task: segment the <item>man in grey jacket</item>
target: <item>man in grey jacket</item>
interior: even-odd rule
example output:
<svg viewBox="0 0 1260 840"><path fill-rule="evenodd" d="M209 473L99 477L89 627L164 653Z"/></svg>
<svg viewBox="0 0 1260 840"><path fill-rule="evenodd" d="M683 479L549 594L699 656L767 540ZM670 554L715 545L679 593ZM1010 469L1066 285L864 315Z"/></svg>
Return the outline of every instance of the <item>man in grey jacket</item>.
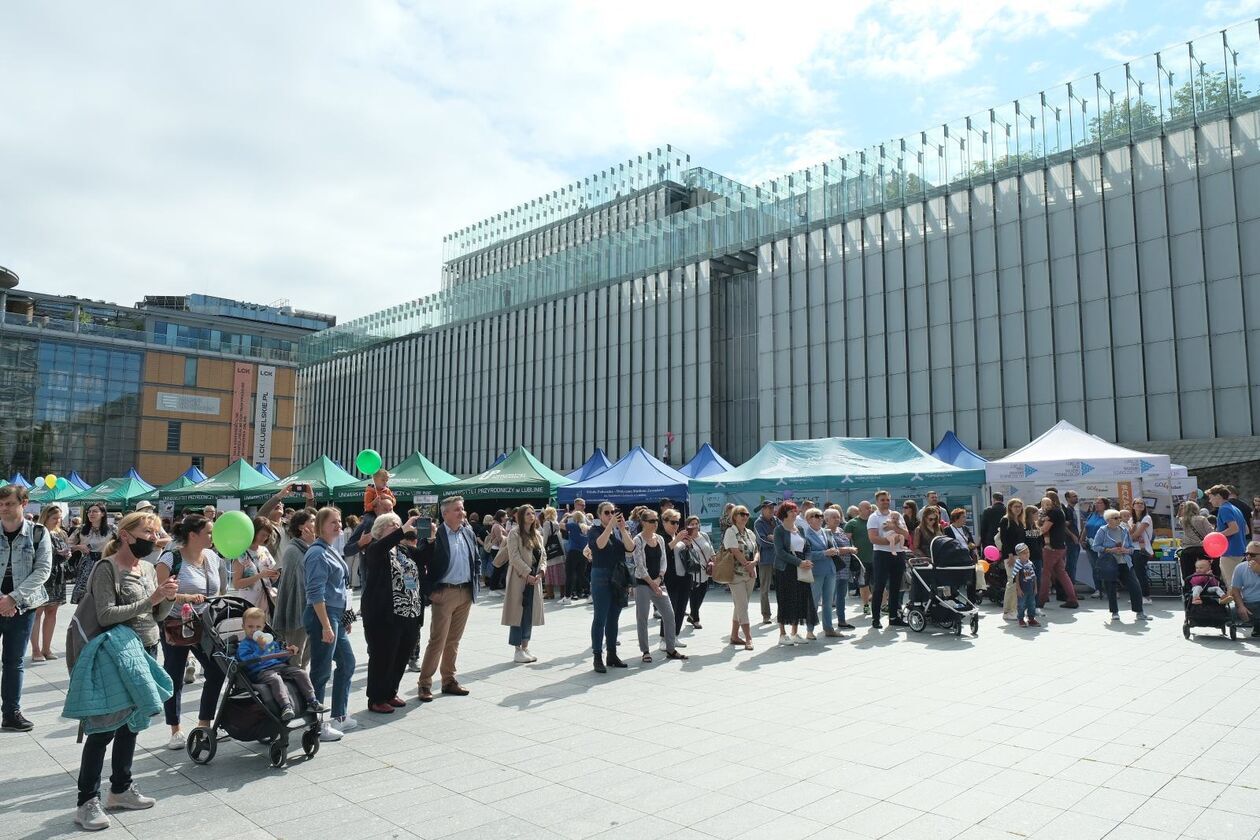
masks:
<svg viewBox="0 0 1260 840"><path fill-rule="evenodd" d="M52 568L51 540L46 529L24 518L24 508L28 500L27 489L14 485L0 486L0 525L4 528L0 543L0 631L0 730L26 732L34 726L21 712L21 693L23 684L24 658L34 620L34 609L47 601L45 585Z"/></svg>

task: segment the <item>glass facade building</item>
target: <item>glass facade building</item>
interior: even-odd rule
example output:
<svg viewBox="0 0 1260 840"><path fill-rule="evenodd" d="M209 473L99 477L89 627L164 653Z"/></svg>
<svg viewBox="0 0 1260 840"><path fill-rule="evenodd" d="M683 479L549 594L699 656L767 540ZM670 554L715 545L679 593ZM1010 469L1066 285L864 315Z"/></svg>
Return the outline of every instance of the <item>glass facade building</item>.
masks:
<svg viewBox="0 0 1260 840"><path fill-rule="evenodd" d="M297 339L315 326L333 323L333 318L194 295L178 298L153 298L136 308L16 289L0 290L0 475L7 478L20 471L29 477L75 471L94 481L125 474L132 466L157 483L172 479L196 459L216 469L226 465L234 370L247 361L251 400L258 369L273 369L275 408L270 416L273 426L280 422L271 459L282 468L291 462L292 381ZM145 425L167 430L171 423L185 427L174 448Z"/></svg>
<svg viewBox="0 0 1260 840"><path fill-rule="evenodd" d="M576 467L596 444L616 455L639 443L659 452L668 433L677 434L674 454L685 458L705 439L733 460L745 458L767 440L827 436L906 436L928 449L949 429L978 449L998 451L1020 446L1062 418L1108 440L1149 445L1190 440L1248 441L1260 434L1260 219L1260 100L1239 68L1260 52L1257 27L1251 24L1091 75L1085 79L747 188L696 167L673 166L670 182L695 187L697 200L650 219L579 235L559 248L465 277L437 294L346 323L303 341L299 385L298 459L325 453L345 461L366 444L380 449L388 462L418 447L452 472L476 472L509 446L524 444L557 469ZM447 255L448 265L538 231L481 224L478 236ZM549 228L573 221L556 211L537 218ZM568 208L586 219L592 207Z"/></svg>

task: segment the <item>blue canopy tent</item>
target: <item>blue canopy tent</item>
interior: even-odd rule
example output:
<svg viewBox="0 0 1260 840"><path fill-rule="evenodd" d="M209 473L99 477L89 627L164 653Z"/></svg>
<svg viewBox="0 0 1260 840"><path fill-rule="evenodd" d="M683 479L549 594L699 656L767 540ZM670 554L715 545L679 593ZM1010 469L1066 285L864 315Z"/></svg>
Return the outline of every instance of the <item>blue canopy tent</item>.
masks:
<svg viewBox="0 0 1260 840"><path fill-rule="evenodd" d="M654 457L640 446L636 446L619 460L597 475L584 481L560 487L557 491L557 504L568 504L579 498L595 501L609 501L621 505L651 503L666 498L682 503L686 501L688 492L688 477Z"/></svg>
<svg viewBox="0 0 1260 840"><path fill-rule="evenodd" d="M67 478L67 480L70 484L76 487L81 491L89 489L92 485L88 484L77 472L77 470L72 472Z"/></svg>
<svg viewBox="0 0 1260 840"><path fill-rule="evenodd" d="M701 478L719 474L734 469L734 466L724 459L706 442L689 462L678 469L678 471L689 478Z"/></svg>
<svg viewBox="0 0 1260 840"><path fill-rule="evenodd" d="M566 475L570 480L577 482L584 481L601 473L610 467L612 463L602 448L597 447L592 454L580 468Z"/></svg>
<svg viewBox="0 0 1260 840"><path fill-rule="evenodd" d="M254 467L259 473L267 477L271 481L279 481L281 477L272 472L266 462L260 462Z"/></svg>
<svg viewBox="0 0 1260 840"><path fill-rule="evenodd" d="M29 490L33 486L23 475L19 470L11 479L9 483L16 486L20 486Z"/></svg>
<svg viewBox="0 0 1260 840"><path fill-rule="evenodd" d="M492 469L500 464L505 461L509 453L504 452L495 458L495 460L487 467L487 471L488 470Z"/></svg>
<svg viewBox="0 0 1260 840"><path fill-rule="evenodd" d="M971 449L957 437L952 430L946 432L939 443L931 453L932 456L948 464L965 469L982 469L989 462Z"/></svg>

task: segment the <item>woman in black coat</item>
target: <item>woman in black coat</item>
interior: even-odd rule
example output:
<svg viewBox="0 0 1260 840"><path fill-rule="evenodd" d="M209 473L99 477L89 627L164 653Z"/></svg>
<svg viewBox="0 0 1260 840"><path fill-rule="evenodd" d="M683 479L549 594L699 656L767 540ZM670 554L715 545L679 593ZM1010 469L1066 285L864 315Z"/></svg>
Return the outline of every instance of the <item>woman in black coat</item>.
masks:
<svg viewBox="0 0 1260 840"><path fill-rule="evenodd" d="M402 676L414 651L423 617L418 566L399 545L408 529L414 528L419 517L411 517L404 527L396 513L378 515L372 526L372 541L363 551L366 576L360 602L369 657L366 692L370 711L387 715L406 703L397 692Z"/></svg>

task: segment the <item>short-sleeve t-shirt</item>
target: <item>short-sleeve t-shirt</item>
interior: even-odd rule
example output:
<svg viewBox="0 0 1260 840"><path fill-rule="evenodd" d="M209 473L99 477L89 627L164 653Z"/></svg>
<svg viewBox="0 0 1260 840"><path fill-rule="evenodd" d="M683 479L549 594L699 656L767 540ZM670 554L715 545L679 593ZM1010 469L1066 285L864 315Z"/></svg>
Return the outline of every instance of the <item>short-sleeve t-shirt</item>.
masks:
<svg viewBox="0 0 1260 840"><path fill-rule="evenodd" d="M890 509L889 513L883 514L878 511L871 513L866 523L867 537L869 543L869 531L874 530L878 533L885 536L883 529L884 524L887 523L894 512ZM881 551L885 553L893 553L890 547L886 545L872 544L873 551Z"/></svg>
<svg viewBox="0 0 1260 840"><path fill-rule="evenodd" d="M202 563L199 568L181 558L178 575L178 594L200 594L209 598L218 595L220 587L219 566L218 556L206 549L202 554ZM174 556L172 550L163 553L156 565L164 566L169 570L173 569ZM178 617L182 604L174 604L169 617ZM205 608L205 603L193 607L199 612Z"/></svg>
<svg viewBox="0 0 1260 840"><path fill-rule="evenodd" d="M1141 538L1134 540L1134 547L1147 554L1152 554L1152 542L1153 522L1151 516L1148 514L1142 517L1139 524L1145 525Z"/></svg>
<svg viewBox="0 0 1260 840"><path fill-rule="evenodd" d="M1067 518L1062 508L1052 507L1045 515L1052 525L1047 535L1047 547L1054 550L1066 550L1068 541Z"/></svg>
<svg viewBox="0 0 1260 840"><path fill-rule="evenodd" d="M868 533L868 522L859 517L855 517L844 524L844 531L849 535L853 545L858 549L858 556L861 561L869 564L872 558L873 546Z"/></svg>
<svg viewBox="0 0 1260 840"><path fill-rule="evenodd" d="M1224 556L1235 557L1244 556L1246 543L1245 537L1246 523L1240 510L1231 503L1226 502L1217 509L1217 530L1223 532L1231 521L1237 525L1237 532L1228 538L1228 546Z"/></svg>
<svg viewBox="0 0 1260 840"><path fill-rule="evenodd" d="M1239 589L1244 603L1260 603L1260 575L1252 570L1250 563L1244 562L1235 568L1231 583L1231 587Z"/></svg>
<svg viewBox="0 0 1260 840"><path fill-rule="evenodd" d="M565 525L568 544L568 550L572 552L575 551L579 553L585 549L587 545L587 535L582 533L581 525L571 521Z"/></svg>

